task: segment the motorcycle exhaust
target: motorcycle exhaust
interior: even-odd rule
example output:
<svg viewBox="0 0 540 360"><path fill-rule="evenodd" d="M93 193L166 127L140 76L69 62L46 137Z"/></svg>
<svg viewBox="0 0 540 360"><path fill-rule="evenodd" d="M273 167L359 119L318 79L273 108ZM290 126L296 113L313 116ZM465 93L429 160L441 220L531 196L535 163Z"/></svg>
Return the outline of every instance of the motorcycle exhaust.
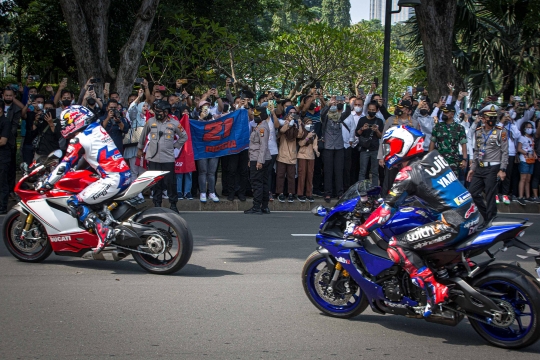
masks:
<svg viewBox="0 0 540 360"><path fill-rule="evenodd" d="M82 257L84 259L103 261L119 261L123 259L129 255L120 250L116 249L108 249L106 248L98 254L97 255L92 252L94 251L89 251L85 253Z"/></svg>

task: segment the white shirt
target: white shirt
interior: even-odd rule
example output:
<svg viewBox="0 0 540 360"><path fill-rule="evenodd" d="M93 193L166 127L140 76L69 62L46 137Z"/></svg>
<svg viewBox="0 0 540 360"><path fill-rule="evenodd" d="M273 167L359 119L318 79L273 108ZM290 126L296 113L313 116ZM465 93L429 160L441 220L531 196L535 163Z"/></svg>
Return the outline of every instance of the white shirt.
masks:
<svg viewBox="0 0 540 360"><path fill-rule="evenodd" d="M515 123L510 123L505 126L504 127L503 123L498 123L498 127L499 125L507 130L508 152L508 156L515 156L517 152L517 145L516 143L522 135L519 129L516 125Z"/></svg>
<svg viewBox="0 0 540 360"><path fill-rule="evenodd" d="M522 144L522 150L527 152L529 153L533 153L534 151L534 141L528 137L526 136L521 136L517 142ZM526 162L525 156L524 155L520 153L519 158L521 162Z"/></svg>
<svg viewBox="0 0 540 360"><path fill-rule="evenodd" d="M274 123L271 115L267 120L269 128L270 128L269 137L268 147L271 155L277 155L278 153L278 148L276 138L276 130L274 126Z"/></svg>
<svg viewBox="0 0 540 360"><path fill-rule="evenodd" d="M346 126L342 126L342 132L344 144L345 149L349 148L350 146L349 142L352 135L353 138L354 136L355 127L353 119L352 121L352 116L348 116L343 122ZM348 126L349 130L346 130Z"/></svg>
<svg viewBox="0 0 540 360"><path fill-rule="evenodd" d="M356 128L360 118L364 116L363 114L358 115L356 112L353 112L344 120L350 128L350 136L348 141L353 142L353 143L358 141L356 136L355 131Z"/></svg>

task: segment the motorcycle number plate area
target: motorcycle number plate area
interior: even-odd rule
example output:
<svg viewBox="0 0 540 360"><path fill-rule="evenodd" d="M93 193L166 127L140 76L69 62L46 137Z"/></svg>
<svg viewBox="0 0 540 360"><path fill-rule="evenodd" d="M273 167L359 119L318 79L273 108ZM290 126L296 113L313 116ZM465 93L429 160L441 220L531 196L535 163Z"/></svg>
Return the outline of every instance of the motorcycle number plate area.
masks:
<svg viewBox="0 0 540 360"><path fill-rule="evenodd" d="M367 271L374 276L376 276L385 270L393 266L394 262L388 259L387 259L368 253L365 249L361 248L359 249L355 249Z"/></svg>

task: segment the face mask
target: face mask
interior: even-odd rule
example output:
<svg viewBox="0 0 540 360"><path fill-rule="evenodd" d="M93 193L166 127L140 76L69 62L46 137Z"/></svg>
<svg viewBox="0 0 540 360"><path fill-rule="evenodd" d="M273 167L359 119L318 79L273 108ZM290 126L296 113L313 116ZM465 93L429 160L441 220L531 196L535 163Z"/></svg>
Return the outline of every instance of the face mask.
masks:
<svg viewBox="0 0 540 360"><path fill-rule="evenodd" d="M420 113L422 116L426 116L428 114L428 110L426 109L420 109Z"/></svg>
<svg viewBox="0 0 540 360"><path fill-rule="evenodd" d="M449 117L446 115L442 115L441 119L444 121L448 121Z"/></svg>
<svg viewBox="0 0 540 360"><path fill-rule="evenodd" d="M156 112L155 117L156 119L160 121L164 119L164 113L162 112Z"/></svg>
<svg viewBox="0 0 540 360"><path fill-rule="evenodd" d="M88 106L89 105L91 105L92 106L96 104L96 100L94 98L91 98L87 99Z"/></svg>
<svg viewBox="0 0 540 360"><path fill-rule="evenodd" d="M403 114L403 110L397 109L396 108L395 115L397 116L401 116Z"/></svg>
<svg viewBox="0 0 540 360"><path fill-rule="evenodd" d="M67 107L71 105L71 100L69 100L65 99L67 100L62 100L62 102L61 102L64 107Z"/></svg>
<svg viewBox="0 0 540 360"><path fill-rule="evenodd" d="M39 109L42 110L43 110L44 106L43 104L39 103L38 106Z"/></svg>
<svg viewBox="0 0 540 360"><path fill-rule="evenodd" d="M472 115L471 118L472 120L476 120L477 116L478 115Z"/></svg>
<svg viewBox="0 0 540 360"><path fill-rule="evenodd" d="M360 113L362 110L363 109L359 106L355 106L354 109L354 110L356 113Z"/></svg>
<svg viewBox="0 0 540 360"><path fill-rule="evenodd" d="M376 112L370 111L368 111L368 116L372 118L376 116Z"/></svg>
<svg viewBox="0 0 540 360"><path fill-rule="evenodd" d="M540 118L540 111L535 111L535 115L537 119Z"/></svg>
<svg viewBox="0 0 540 360"><path fill-rule="evenodd" d="M254 122L258 124L262 122L262 121L261 117L254 117Z"/></svg>
<svg viewBox="0 0 540 360"><path fill-rule="evenodd" d="M332 112L336 112L337 110L337 106L334 105L330 107L329 111Z"/></svg>
<svg viewBox="0 0 540 360"><path fill-rule="evenodd" d="M315 104L311 103L309 107L309 110L314 110L315 108Z"/></svg>
<svg viewBox="0 0 540 360"><path fill-rule="evenodd" d="M526 131L527 134L531 135L533 133L533 129L531 128L527 128Z"/></svg>
<svg viewBox="0 0 540 360"><path fill-rule="evenodd" d="M4 103L9 106L10 105L11 105L13 101L12 100L8 100L6 99L5 98Z"/></svg>
<svg viewBox="0 0 540 360"><path fill-rule="evenodd" d="M491 118L486 121L486 122L488 126L493 127L496 123L496 119L491 119Z"/></svg>

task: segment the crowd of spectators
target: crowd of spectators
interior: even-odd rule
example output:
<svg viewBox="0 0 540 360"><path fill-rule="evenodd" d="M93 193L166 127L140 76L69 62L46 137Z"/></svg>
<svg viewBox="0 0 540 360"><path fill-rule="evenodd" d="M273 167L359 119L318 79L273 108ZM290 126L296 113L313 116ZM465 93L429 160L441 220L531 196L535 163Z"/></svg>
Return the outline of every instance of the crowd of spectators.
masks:
<svg viewBox="0 0 540 360"><path fill-rule="evenodd" d="M60 135L59 116L62 110L73 104L81 104L92 110L129 163L133 179L146 170L139 158L135 129L141 128L152 116L156 102L163 101L170 105L170 114L180 120L185 113L193 120L210 121L241 108L247 109L251 120L254 107L265 107L268 113L267 121L270 129L269 148L272 158L268 173L270 184L270 200L284 202L313 202L317 196L329 203L340 196L348 187L360 180L369 179L387 191L395 175L395 170L385 170L381 144L383 133L393 126L406 125L419 129L426 135L425 152L437 149L451 166L459 180L467 186L466 177L473 158L475 131L482 125L477 112L490 103L486 101L476 108L466 108L463 99L468 94L448 84L448 95L434 100L430 99L427 89L419 87L405 93L393 109L389 109L373 83L367 95L361 88L353 95L329 95L318 85L290 100L275 91L264 91L258 95L247 89L233 94L232 81L228 78L224 90L211 85L204 94L189 94L181 80L169 89L159 83L150 87L146 80L140 79L139 88L121 104L118 92L109 92L108 85L99 96L95 88L96 78L89 79L78 96L67 89L67 79L63 79L56 91L49 85L40 94L29 76L25 86L7 86L2 90L0 104L0 213L6 213L8 197L13 195L16 172L21 161L28 163L57 149L65 150L66 142ZM498 108L499 127L506 129L508 136L508 165L506 178L498 183L497 202L540 203L538 188L540 184L540 125L540 99L535 98L528 103L517 97L512 97L509 103ZM197 160L193 171L176 173L178 200L220 201L220 196L232 202L236 197L243 202L251 193L248 165L248 149L239 153L211 159ZM215 187L221 173L222 191L219 195Z"/></svg>

